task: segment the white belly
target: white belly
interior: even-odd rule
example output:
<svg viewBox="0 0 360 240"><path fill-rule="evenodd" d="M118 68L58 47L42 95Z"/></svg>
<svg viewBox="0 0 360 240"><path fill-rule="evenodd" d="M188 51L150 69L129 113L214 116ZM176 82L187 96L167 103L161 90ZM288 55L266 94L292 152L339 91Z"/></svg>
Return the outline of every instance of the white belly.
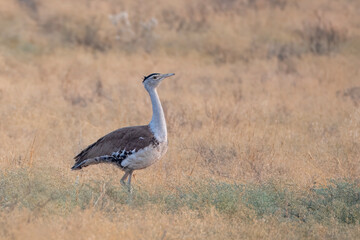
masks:
<svg viewBox="0 0 360 240"><path fill-rule="evenodd" d="M151 145L129 156L121 162L121 164L124 168L128 168L134 170L142 169L148 167L153 164L158 160L166 153L167 149L167 142L162 142L164 143L159 143L159 145L155 147L156 146Z"/></svg>

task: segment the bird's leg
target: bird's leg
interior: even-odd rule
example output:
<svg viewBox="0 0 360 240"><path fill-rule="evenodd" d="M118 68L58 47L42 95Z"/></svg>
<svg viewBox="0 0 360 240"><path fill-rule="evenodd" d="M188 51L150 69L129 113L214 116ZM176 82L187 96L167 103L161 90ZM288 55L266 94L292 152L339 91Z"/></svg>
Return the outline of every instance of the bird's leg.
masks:
<svg viewBox="0 0 360 240"><path fill-rule="evenodd" d="M121 178L120 182L123 186L127 185L125 183L125 181L127 178L129 174L129 173L127 170L122 178Z"/></svg>
<svg viewBox="0 0 360 240"><path fill-rule="evenodd" d="M131 193L132 191L131 184L131 180L133 172L133 170L130 170L129 174L128 183L129 192Z"/></svg>

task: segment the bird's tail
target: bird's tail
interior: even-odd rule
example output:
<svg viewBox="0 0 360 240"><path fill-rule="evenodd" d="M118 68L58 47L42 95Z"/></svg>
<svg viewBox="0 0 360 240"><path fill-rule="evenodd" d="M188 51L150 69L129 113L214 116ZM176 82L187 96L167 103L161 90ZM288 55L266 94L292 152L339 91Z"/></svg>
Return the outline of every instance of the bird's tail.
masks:
<svg viewBox="0 0 360 240"><path fill-rule="evenodd" d="M90 165L102 163L108 163L113 162L114 158L113 156L105 155L106 156L102 156L93 158L86 159L82 161L76 162L72 168L70 169L73 170L79 170Z"/></svg>

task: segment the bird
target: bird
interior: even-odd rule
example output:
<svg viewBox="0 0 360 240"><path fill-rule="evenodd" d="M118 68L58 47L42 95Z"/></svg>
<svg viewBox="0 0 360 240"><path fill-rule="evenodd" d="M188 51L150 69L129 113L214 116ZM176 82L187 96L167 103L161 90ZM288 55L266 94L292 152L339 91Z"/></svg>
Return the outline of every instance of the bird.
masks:
<svg viewBox="0 0 360 240"><path fill-rule="evenodd" d="M120 181L124 186L128 185L129 191L131 188L131 179L134 171L146 168L153 164L163 156L164 156L168 149L167 128L163 109L157 92L157 88L163 80L176 74L173 73L161 74L156 72L144 77L142 82L151 99L152 109L152 117L149 125L134 126L121 128L109 133L87 147L74 157L75 163L71 169L78 170L91 165L102 163L109 163L115 165L125 172ZM124 182L128 179L127 184Z"/></svg>

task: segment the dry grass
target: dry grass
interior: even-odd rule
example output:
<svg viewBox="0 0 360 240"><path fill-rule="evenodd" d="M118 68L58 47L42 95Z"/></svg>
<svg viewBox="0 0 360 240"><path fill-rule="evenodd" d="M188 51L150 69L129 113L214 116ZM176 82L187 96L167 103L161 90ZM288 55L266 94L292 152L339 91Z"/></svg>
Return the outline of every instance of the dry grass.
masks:
<svg viewBox="0 0 360 240"><path fill-rule="evenodd" d="M357 1L309 0L300 1L284 0L228 1L213 0L206 4L201 1L160 1L155 2L81 1L12 0L0 2L0 140L0 239L149 239L305 239L356 239L360 230L359 200L360 146L360 72L360 6ZM147 123L151 116L150 101L141 84L142 76L152 72L175 72L177 76L163 83L159 90L167 118L170 146L167 155L151 168L136 172L133 196L129 196L120 185L121 171L111 166L94 166L79 172L71 172L72 158L77 152L104 134L120 127ZM108 16L127 11L131 25L126 25L123 19L114 26Z"/></svg>

